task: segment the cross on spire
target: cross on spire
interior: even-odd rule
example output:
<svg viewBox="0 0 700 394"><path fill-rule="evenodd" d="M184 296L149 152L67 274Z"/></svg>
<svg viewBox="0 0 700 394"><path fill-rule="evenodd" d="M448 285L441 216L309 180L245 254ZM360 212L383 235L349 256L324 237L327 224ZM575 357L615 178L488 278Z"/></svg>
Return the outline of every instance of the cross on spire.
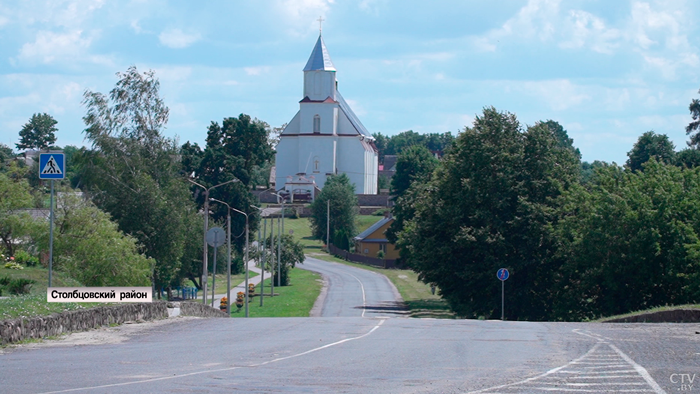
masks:
<svg viewBox="0 0 700 394"><path fill-rule="evenodd" d="M322 31L322 22L326 20L321 17L323 16L320 16L319 19L316 20L319 21L319 33L323 32Z"/></svg>

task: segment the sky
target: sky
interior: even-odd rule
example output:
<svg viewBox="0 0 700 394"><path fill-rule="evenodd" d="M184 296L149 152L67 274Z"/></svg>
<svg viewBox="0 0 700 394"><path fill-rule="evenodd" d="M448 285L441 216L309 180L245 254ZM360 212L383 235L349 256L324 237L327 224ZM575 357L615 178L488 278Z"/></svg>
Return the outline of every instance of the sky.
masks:
<svg viewBox="0 0 700 394"><path fill-rule="evenodd" d="M586 161L600 160L623 164L636 139L648 130L668 135L678 151L686 146L685 126L692 120L688 108L692 98L700 98L700 50L699 33L700 1L525 0L521 1L306 0L233 0L187 1L132 0L112 1L86 0L3 0L0 4L0 142L14 148L21 128L36 113L48 113L58 121L57 145L90 146L84 138L84 91L108 93L118 80L116 74L133 65L140 71L154 70L160 82L161 96L171 111L165 135L203 145L209 123L244 113L278 127L290 121L299 108L302 92L303 68L319 35L319 17L323 17L323 37L335 67L341 92L369 132L393 135L408 130L424 133L461 132L488 106L516 114L523 127L551 119L563 125Z"/></svg>

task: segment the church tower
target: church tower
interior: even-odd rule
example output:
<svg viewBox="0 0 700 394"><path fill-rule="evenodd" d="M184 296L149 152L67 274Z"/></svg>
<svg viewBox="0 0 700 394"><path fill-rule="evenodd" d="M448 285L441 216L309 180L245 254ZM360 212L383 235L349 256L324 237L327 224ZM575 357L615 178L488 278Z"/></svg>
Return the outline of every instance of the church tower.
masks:
<svg viewBox="0 0 700 394"><path fill-rule="evenodd" d="M350 108L337 89L336 70L320 33L317 41L303 70L304 78L302 99L299 103L299 110L280 135L280 141L277 146L276 169L276 183L278 191L285 188L287 192L294 193L296 187L310 180L314 182L318 188L322 188L328 176L345 172L355 186L356 194L377 194L378 155L373 138Z"/></svg>

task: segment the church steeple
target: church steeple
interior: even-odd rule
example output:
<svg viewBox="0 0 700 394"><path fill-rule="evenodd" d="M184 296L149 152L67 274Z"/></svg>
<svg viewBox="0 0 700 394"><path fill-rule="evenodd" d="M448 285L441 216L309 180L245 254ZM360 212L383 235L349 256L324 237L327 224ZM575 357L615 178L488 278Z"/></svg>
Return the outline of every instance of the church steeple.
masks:
<svg viewBox="0 0 700 394"><path fill-rule="evenodd" d="M320 34L306 65L303 70L304 74L304 97L314 101L322 101L330 98L335 101L336 91L336 70L329 55L321 34Z"/></svg>
<svg viewBox="0 0 700 394"><path fill-rule="evenodd" d="M318 39L309 59L308 60L306 65L303 70L304 72L311 71L336 71L336 70L331 60L324 42L320 33Z"/></svg>

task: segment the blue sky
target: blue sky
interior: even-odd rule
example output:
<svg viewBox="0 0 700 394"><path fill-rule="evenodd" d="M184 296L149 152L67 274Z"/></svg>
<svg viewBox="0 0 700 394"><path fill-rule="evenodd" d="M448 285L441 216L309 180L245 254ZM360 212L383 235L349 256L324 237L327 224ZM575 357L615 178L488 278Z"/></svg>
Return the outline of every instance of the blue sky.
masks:
<svg viewBox="0 0 700 394"><path fill-rule="evenodd" d="M35 112L47 112L58 120L58 145L84 145L81 98L85 89L106 93L115 86L116 74L135 64L141 72L152 68L161 82L161 94L171 111L166 135L203 144L209 122L245 113L277 127L289 121L297 111L302 91L302 71L318 35L318 16L324 16L323 37L337 71L340 90L369 131L392 135L408 129L423 133L461 131L487 106L515 113L524 126L547 118L561 122L586 159L622 163L638 136L649 130L668 135L679 151L688 139L683 129L691 120L688 109L691 99L699 97L700 44L697 39L700 1L559 1L551 0L505 1L320 0L134 1L28 0L0 2L0 142L14 147L20 129Z"/></svg>

